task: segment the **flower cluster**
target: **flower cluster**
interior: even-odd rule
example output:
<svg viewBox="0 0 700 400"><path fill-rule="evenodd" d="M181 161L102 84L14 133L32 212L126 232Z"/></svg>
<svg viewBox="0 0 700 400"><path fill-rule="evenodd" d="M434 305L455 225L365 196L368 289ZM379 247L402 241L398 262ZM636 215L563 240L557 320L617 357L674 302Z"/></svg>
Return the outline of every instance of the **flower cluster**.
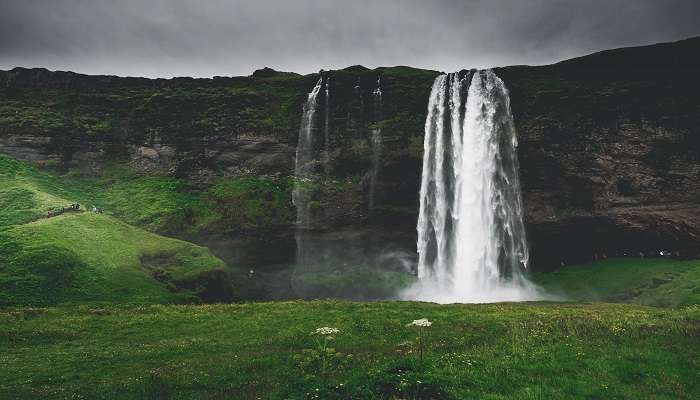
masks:
<svg viewBox="0 0 700 400"><path fill-rule="evenodd" d="M415 320L411 322L411 323L407 325L409 326L428 327L432 325L432 322L425 318L420 319L416 320Z"/></svg>
<svg viewBox="0 0 700 400"><path fill-rule="evenodd" d="M316 334L324 336L333 335L339 333L339 329L331 327L320 327L322 328L318 328L311 334Z"/></svg>

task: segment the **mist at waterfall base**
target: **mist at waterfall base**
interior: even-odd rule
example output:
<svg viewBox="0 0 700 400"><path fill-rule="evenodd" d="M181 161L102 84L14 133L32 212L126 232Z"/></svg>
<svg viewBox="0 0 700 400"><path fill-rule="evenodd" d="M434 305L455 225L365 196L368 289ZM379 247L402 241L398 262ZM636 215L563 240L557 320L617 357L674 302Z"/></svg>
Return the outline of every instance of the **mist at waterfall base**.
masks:
<svg viewBox="0 0 700 400"><path fill-rule="evenodd" d="M328 188L339 184L332 173L331 159L330 110L333 99L331 76L321 76L309 94L304 105L296 150L295 175L295 185L292 198L297 211L295 239L297 251L295 264L288 278L291 292L299 298L315 298L330 297L369 300L396 298L398 290L415 282L416 255L411 250L413 238L400 233L392 233L382 229L375 229L371 226L324 229L325 223L333 217L328 214L333 203ZM371 220L375 207L375 195L380 163L382 139L381 130L375 123L381 119L382 95L380 75L371 94L371 115L363 115L365 101L359 78L353 88L353 106L348 105L348 109L357 110L356 120L374 124L368 129L357 129L356 136L360 133L368 133L370 160L365 176L367 189L367 211Z"/></svg>
<svg viewBox="0 0 700 400"><path fill-rule="evenodd" d="M544 298L539 289L527 280L528 251L523 220L523 210L518 173L517 144L508 91L502 81L490 70L480 71L465 71L437 77L432 88L425 127L423 167L420 194L420 211L417 225L418 281L402 293L402 298L443 303L463 302L470 303L535 300Z"/></svg>

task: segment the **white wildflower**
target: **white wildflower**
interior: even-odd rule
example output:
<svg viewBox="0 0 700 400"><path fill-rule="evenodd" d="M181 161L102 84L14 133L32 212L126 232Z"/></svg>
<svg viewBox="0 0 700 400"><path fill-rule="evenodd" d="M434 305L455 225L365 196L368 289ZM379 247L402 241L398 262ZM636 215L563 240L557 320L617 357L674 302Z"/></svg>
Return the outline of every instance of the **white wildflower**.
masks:
<svg viewBox="0 0 700 400"><path fill-rule="evenodd" d="M419 354L421 361L423 358L423 353L424 343L423 345L424 328L432 326L432 322L425 318L415 320L406 326L415 326L419 327L418 332L418 348Z"/></svg>
<svg viewBox="0 0 700 400"><path fill-rule="evenodd" d="M339 329L331 327L320 327L322 328L318 328L311 334L316 334L324 336L327 336L337 334L340 332Z"/></svg>

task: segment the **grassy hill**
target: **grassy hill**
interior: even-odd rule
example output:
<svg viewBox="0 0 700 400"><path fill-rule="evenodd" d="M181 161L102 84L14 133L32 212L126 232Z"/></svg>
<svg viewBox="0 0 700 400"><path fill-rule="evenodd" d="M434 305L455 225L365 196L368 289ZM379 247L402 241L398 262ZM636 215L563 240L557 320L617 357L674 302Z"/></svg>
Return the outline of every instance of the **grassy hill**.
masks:
<svg viewBox="0 0 700 400"><path fill-rule="evenodd" d="M569 266L550 273L537 273L532 276L533 280L550 294L572 301L597 301L618 302L665 307L674 307L695 304L700 304L700 260L681 261L665 258L618 258L580 265Z"/></svg>
<svg viewBox="0 0 700 400"><path fill-rule="evenodd" d="M700 397L700 309L696 306L673 310L628 305L547 303L532 304L446 305L405 302L356 303L331 301L227 305L28 309L0 311L0 398L181 399L197 398L220 399L531 399L535 398L582 399L625 398L694 399ZM434 323L423 330L423 359L419 354L418 328L405 325L418 318L427 318ZM323 351L324 340L310 333L323 326L340 329Z"/></svg>
<svg viewBox="0 0 700 400"><path fill-rule="evenodd" d="M163 237L127 224L111 216L86 212L71 212L51 218L45 218L47 210L64 208L75 202L89 204L89 193L72 188L54 176L37 170L26 164L0 156L0 306L15 305L41 305L84 302L165 303L192 301L202 298L206 300L224 300L230 297L230 290L225 284L224 264L205 248L182 241Z"/></svg>
<svg viewBox="0 0 700 400"><path fill-rule="evenodd" d="M117 159L106 161L98 173L87 174L74 169L63 172L37 169L27 163L0 154L0 182L4 184L0 189L0 227L27 222L45 216L48 209L79 202L85 206L95 205L104 209L106 213L128 223L152 232L182 237L207 232L224 232L234 229L262 231L284 227L288 228L294 222L295 212L291 199L291 193L294 182L292 177L257 176L253 175L215 179L207 188L194 188L187 180L176 177L138 173L123 160Z"/></svg>
<svg viewBox="0 0 700 400"><path fill-rule="evenodd" d="M89 175L81 174L71 170L63 174L52 173L36 169L28 163L16 160L10 157L0 155L0 206L0 227L29 222L46 215L47 209L64 207L79 201L85 208L94 205L106 209L107 213L133 225L152 231L168 231L177 230L183 232L192 231L212 219L212 215L204 206L200 198L189 193L187 185L182 180L173 177L140 175L125 165L116 161L108 161L100 174Z"/></svg>

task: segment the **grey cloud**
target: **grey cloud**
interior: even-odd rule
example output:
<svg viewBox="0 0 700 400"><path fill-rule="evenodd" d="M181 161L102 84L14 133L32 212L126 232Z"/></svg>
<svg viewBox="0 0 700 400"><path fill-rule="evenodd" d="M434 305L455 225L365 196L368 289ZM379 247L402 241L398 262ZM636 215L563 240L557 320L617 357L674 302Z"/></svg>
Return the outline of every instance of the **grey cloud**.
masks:
<svg viewBox="0 0 700 400"><path fill-rule="evenodd" d="M407 65L442 70L517 64L544 64L609 48L676 40L700 34L700 2L693 0L576 0L406 1L240 0L170 0L0 0L0 70L19 66L35 66L89 73L146 76L184 76L245 75L263 66L304 73L359 64L368 66Z"/></svg>

